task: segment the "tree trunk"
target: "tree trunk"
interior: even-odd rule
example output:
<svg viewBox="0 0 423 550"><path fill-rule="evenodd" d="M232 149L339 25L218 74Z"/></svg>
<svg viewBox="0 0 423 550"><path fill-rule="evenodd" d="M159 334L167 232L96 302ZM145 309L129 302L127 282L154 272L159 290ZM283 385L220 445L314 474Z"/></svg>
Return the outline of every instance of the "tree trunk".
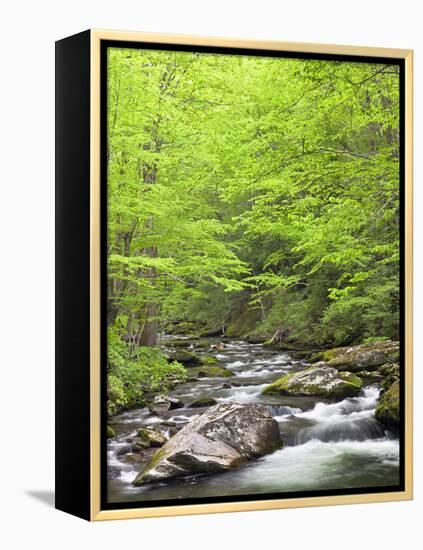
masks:
<svg viewBox="0 0 423 550"><path fill-rule="evenodd" d="M158 318L159 308L157 303L153 301L149 301L146 305L145 310L145 319L139 339L139 345L148 346L156 346L158 338L158 333L159 325ZM149 269L142 270L140 276L148 277L152 285L154 285L154 278L156 274L154 267ZM143 249L143 254L153 258L157 258L157 247L151 247ZM153 224L152 220L149 220L148 227L152 228Z"/></svg>
<svg viewBox="0 0 423 550"><path fill-rule="evenodd" d="M169 88L174 79L176 67L177 66L168 66L164 72L160 84L160 91L157 108L157 113L149 129L151 140L143 146L144 150L159 153L161 149L162 141L159 135L159 129L162 117L161 112L161 103ZM145 312L145 321L141 327L141 331L139 339L139 345L148 346L157 346L159 327L159 306L157 302L150 301L146 303ZM157 179L157 164L155 160L151 162L143 162L140 168L143 184L154 185ZM158 251L156 246L143 248L142 254L157 259ZM155 269L142 270L140 276L147 276L153 287L156 274ZM149 219L145 225L149 229L153 229L153 219Z"/></svg>
<svg viewBox="0 0 423 550"><path fill-rule="evenodd" d="M146 321L142 330L140 339L139 344L143 346L149 346L153 347L157 345L159 323L158 320L158 305L155 303L148 303L146 306Z"/></svg>

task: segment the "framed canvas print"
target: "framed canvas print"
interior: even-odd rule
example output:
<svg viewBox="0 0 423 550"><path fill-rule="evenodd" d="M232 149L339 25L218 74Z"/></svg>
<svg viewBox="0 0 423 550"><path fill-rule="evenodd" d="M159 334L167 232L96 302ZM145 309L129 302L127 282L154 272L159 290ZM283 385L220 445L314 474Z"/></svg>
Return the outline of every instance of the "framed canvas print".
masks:
<svg viewBox="0 0 423 550"><path fill-rule="evenodd" d="M92 520L399 500L412 498L412 51L405 50L220 39L113 31L87 31L56 42L56 508Z"/></svg>

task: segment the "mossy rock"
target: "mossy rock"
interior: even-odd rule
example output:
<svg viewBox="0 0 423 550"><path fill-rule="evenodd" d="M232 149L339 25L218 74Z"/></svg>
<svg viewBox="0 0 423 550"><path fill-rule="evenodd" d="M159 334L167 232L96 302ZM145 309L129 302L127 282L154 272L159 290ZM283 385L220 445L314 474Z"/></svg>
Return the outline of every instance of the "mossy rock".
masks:
<svg viewBox="0 0 423 550"><path fill-rule="evenodd" d="M313 362L309 360L310 356L314 356L309 351L303 350L305 351L292 351L294 352L290 353L290 357L295 360L304 361L311 362Z"/></svg>
<svg viewBox="0 0 423 550"><path fill-rule="evenodd" d="M130 445L125 445L121 447L116 451L116 455L119 457L121 457L127 454L134 452L133 449L133 444L128 444Z"/></svg>
<svg viewBox="0 0 423 550"><path fill-rule="evenodd" d="M290 352L301 352L305 351L303 345L299 343L286 341L276 342L272 340L267 340L262 343L266 347L274 350Z"/></svg>
<svg viewBox="0 0 423 550"><path fill-rule="evenodd" d="M189 339L177 339L175 340L169 340L165 342L166 345L170 347L177 348L189 348L192 344L193 346L193 340Z"/></svg>
<svg viewBox="0 0 423 550"><path fill-rule="evenodd" d="M379 369L382 375L387 376L391 375L396 376L399 378L400 374L400 368L398 363L388 363L384 365Z"/></svg>
<svg viewBox="0 0 423 550"><path fill-rule="evenodd" d="M398 430L400 422L400 384L398 380L392 384L388 390L384 392L380 398L375 411L375 416L382 424L391 429Z"/></svg>
<svg viewBox="0 0 423 550"><path fill-rule="evenodd" d="M382 380L381 385L384 391L387 391L394 383L400 379L400 367L398 363L389 363L384 365L380 368L380 372L384 377L383 382Z"/></svg>
<svg viewBox="0 0 423 550"><path fill-rule="evenodd" d="M194 323L192 322L186 321L182 321L180 322L170 323L166 328L166 332L169 334L184 334L182 335L189 334L195 331L196 327Z"/></svg>
<svg viewBox="0 0 423 550"><path fill-rule="evenodd" d="M355 374L360 378L375 382L379 382L379 381L383 380L383 375L379 374L381 373L377 371L360 371Z"/></svg>
<svg viewBox="0 0 423 550"><path fill-rule="evenodd" d="M338 355L348 348L334 348L332 349L324 350L311 355L308 360L311 363L319 362L320 361L327 362L327 363L333 359Z"/></svg>
<svg viewBox="0 0 423 550"><path fill-rule="evenodd" d="M354 374L349 372L338 372L336 369L328 367L311 367L302 371L294 373L290 373L282 377L262 390L263 395L264 394L303 396L318 396L326 398L343 398L357 395L360 391L363 385L362 380Z"/></svg>
<svg viewBox="0 0 423 550"><path fill-rule="evenodd" d="M330 366L335 368L341 371L346 370L353 372L377 370L384 364L397 361L399 356L399 343L388 340L353 346L340 348L336 348L322 352L321 360L325 362Z"/></svg>
<svg viewBox="0 0 423 550"><path fill-rule="evenodd" d="M210 340L208 339L201 339L192 342L196 350L204 350L210 348Z"/></svg>
<svg viewBox="0 0 423 550"><path fill-rule="evenodd" d="M232 377L232 372L224 367L220 365L205 365L200 367L194 367L189 369L190 378L202 378L223 377Z"/></svg>
<svg viewBox="0 0 423 550"><path fill-rule="evenodd" d="M198 408L203 407L208 407L213 406L217 404L217 402L214 398L210 397L202 397L192 402L190 406L195 408L198 407Z"/></svg>
<svg viewBox="0 0 423 550"><path fill-rule="evenodd" d="M199 359L202 365L218 365L219 363L216 357L215 357L211 355L203 355L199 357Z"/></svg>
<svg viewBox="0 0 423 550"><path fill-rule="evenodd" d="M141 453L128 453L120 460L123 462L127 464L138 464L144 461L145 459L143 454Z"/></svg>
<svg viewBox="0 0 423 550"><path fill-rule="evenodd" d="M132 451L137 453L142 451L151 447L150 440L139 437L135 437L132 442L133 447Z"/></svg>
<svg viewBox="0 0 423 550"><path fill-rule="evenodd" d="M163 448L159 448L153 455L148 465L148 470L152 469L153 468L165 457L166 453L166 452ZM143 473L145 473L146 470L145 469Z"/></svg>
<svg viewBox="0 0 423 550"><path fill-rule="evenodd" d="M268 340L268 336L262 333L252 333L247 336L247 341L252 344L261 344L267 341Z"/></svg>
<svg viewBox="0 0 423 550"><path fill-rule="evenodd" d="M138 438L150 447L160 447L166 443L166 439L164 435L157 431L150 428L139 428L137 431Z"/></svg>
<svg viewBox="0 0 423 550"><path fill-rule="evenodd" d="M200 363L200 359L196 354L190 351L183 349L177 349L169 353L168 358L169 361L175 361L182 364L186 366L196 365Z"/></svg>
<svg viewBox="0 0 423 550"><path fill-rule="evenodd" d="M220 326L218 327L208 328L200 332L199 335L201 337L207 337L222 336L224 333L224 327Z"/></svg>
<svg viewBox="0 0 423 550"><path fill-rule="evenodd" d="M248 461L272 453L283 446L278 425L265 406L256 404L221 403L212 407L189 422L156 453L132 482L136 486L188 476L217 474L243 466Z"/></svg>
<svg viewBox="0 0 423 550"><path fill-rule="evenodd" d="M107 425L107 438L112 438L116 437L116 432L114 428L109 425Z"/></svg>

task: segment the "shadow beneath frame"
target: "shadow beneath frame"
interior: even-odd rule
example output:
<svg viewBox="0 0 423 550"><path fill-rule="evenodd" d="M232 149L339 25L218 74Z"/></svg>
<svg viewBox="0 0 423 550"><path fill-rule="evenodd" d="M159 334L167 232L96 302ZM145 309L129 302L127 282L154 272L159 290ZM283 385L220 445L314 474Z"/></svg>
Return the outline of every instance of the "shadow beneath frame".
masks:
<svg viewBox="0 0 423 550"><path fill-rule="evenodd" d="M39 501L49 507L55 507L55 492L52 490L28 490L24 492L29 496Z"/></svg>

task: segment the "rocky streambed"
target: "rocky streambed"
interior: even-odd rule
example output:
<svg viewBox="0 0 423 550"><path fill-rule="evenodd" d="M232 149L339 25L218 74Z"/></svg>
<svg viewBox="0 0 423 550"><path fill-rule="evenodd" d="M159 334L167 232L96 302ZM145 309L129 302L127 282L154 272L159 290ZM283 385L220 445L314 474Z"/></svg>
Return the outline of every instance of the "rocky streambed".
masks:
<svg viewBox="0 0 423 550"><path fill-rule="evenodd" d="M108 501L115 502L168 499L383 486L399 484L399 442L397 432L399 417L398 386L398 344L390 342L321 352L289 352L272 349L258 343L214 338L186 339L174 338L163 341L170 355L183 360L188 369L189 382L179 386L167 396L156 396L149 407L126 412L112 418L108 442Z"/></svg>

